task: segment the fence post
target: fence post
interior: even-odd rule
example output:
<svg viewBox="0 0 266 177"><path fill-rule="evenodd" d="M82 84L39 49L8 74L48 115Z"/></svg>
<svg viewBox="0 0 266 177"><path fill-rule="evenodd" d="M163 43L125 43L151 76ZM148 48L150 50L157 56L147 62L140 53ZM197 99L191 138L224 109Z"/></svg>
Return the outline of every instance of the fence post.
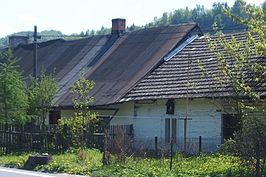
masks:
<svg viewBox="0 0 266 177"><path fill-rule="evenodd" d="M172 166L173 156L173 137L171 140L170 153L170 170L172 170Z"/></svg>
<svg viewBox="0 0 266 177"><path fill-rule="evenodd" d="M155 156L157 159L158 155L158 138L159 137L155 136Z"/></svg>
<svg viewBox="0 0 266 177"><path fill-rule="evenodd" d="M110 155L108 151L108 131L106 127L104 127L104 145L103 156L102 161L103 165L109 165L110 161L109 162L110 158Z"/></svg>
<svg viewBox="0 0 266 177"><path fill-rule="evenodd" d="M202 138L203 137L199 136L199 153L203 152L202 151Z"/></svg>

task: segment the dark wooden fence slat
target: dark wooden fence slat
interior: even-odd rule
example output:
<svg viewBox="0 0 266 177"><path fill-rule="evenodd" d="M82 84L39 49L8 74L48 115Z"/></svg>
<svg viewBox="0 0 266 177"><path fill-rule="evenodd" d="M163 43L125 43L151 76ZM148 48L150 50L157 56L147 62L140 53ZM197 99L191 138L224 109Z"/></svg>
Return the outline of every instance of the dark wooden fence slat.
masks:
<svg viewBox="0 0 266 177"><path fill-rule="evenodd" d="M0 154L15 152L50 152L56 151L57 152L62 152L66 150L71 146L72 146L71 141L72 136L68 130L64 130L63 132L59 132L57 126L47 126L43 127L32 125L23 125L25 126L17 125L10 125L0 124ZM100 136L103 131L103 127L96 126L86 132L86 146L96 148L103 149L103 136ZM114 148L117 137L117 133L123 131L127 136L131 136L132 132L132 125L115 125L109 127L108 131L109 137L109 148ZM122 141L126 141L126 136L124 136ZM96 136L95 132L98 133Z"/></svg>

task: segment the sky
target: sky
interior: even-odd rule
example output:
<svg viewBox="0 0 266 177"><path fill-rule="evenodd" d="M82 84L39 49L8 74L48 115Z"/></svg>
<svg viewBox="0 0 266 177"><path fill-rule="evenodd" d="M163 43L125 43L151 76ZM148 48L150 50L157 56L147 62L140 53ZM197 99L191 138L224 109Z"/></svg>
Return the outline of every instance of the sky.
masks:
<svg viewBox="0 0 266 177"><path fill-rule="evenodd" d="M180 8L186 8L193 9L197 4L202 5L209 9L211 8L214 2L227 2L230 7L234 4L234 0L0 0L1 5L0 18L0 38L18 31L33 31L34 25L37 25L38 31L49 30L58 30L65 34L79 33L88 29L99 30L102 26L107 27L111 27L111 20L114 18L125 18L127 26L134 24L137 25L144 25L150 22L152 22L155 16L160 17L165 12L170 12ZM262 4L265 0L245 0L249 3L258 5Z"/></svg>

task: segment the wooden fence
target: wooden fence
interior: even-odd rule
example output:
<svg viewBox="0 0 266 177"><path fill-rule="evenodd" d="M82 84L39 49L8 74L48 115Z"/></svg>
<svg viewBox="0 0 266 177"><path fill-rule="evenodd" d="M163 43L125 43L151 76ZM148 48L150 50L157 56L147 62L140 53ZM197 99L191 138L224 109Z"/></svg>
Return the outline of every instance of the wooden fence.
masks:
<svg viewBox="0 0 266 177"><path fill-rule="evenodd" d="M68 141L65 141L64 136L63 138L62 134L55 130L58 128L49 126L42 127L31 125L22 126L18 125L2 125L1 123L0 128L0 154L15 152L26 152L30 151L41 152L62 151L66 150L69 146Z"/></svg>
<svg viewBox="0 0 266 177"><path fill-rule="evenodd" d="M6 125L0 124L0 154L22 152L62 152L66 150L73 145L71 144L72 136L67 130L63 131L59 131L58 126L43 126L43 127L32 125L27 125L23 126L19 125ZM109 137L110 141L108 142L110 150L116 149L123 148L125 144L129 145L128 141L128 137L132 136L132 125L127 125L125 126L110 126L108 130ZM87 147L94 148L103 149L104 143L103 131L97 126L98 132L93 131L87 132L85 141Z"/></svg>

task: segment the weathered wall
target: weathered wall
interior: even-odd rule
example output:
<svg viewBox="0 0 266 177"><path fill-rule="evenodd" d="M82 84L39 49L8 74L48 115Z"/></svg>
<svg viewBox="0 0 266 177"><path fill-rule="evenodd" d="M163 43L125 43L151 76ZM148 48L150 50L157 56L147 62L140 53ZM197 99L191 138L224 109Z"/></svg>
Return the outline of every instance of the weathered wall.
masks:
<svg viewBox="0 0 266 177"><path fill-rule="evenodd" d="M135 107L134 129L134 137L138 145L148 148L154 148L154 139L156 135L159 141L159 145L163 148L168 148L169 144L165 142L165 118L177 118L177 130L176 134L177 138L177 142L174 147L179 150L183 150L184 136L184 119L187 115L188 120L187 123L187 151L197 151L198 147L198 140L199 136L202 136L203 151L213 151L217 150L217 146L221 143L221 113L218 107L219 103L217 101L214 105L213 100L203 99L193 100L189 100L188 110L186 100L175 100L175 115L166 115L166 107L165 105L167 100L160 100L153 103L145 104L136 104Z"/></svg>
<svg viewBox="0 0 266 177"><path fill-rule="evenodd" d="M148 101L135 103L133 102L127 102L122 104L112 105L108 108L120 108L116 115L111 121L111 125L126 125L133 124L134 134L134 145L138 148L145 148L154 149L154 139L156 135L158 138L158 144L160 148L169 149L169 143L165 143L165 118L172 118L177 119L176 133L177 141L174 149L182 151L184 146L184 119L187 115L188 120L187 123L187 150L193 152L198 151L198 142L199 136L202 136L202 145L203 151L208 151L208 152L217 150L217 146L221 143L221 108L219 102L208 99L197 99L189 100L188 105L185 99L183 100L175 100L175 115L166 115L166 105L167 100ZM63 110L61 114L64 117L68 117L74 114L72 110ZM100 115L112 115L115 111L98 111Z"/></svg>
<svg viewBox="0 0 266 177"><path fill-rule="evenodd" d="M134 103L132 102L127 102L123 104L114 105L110 107L115 108L119 108L119 110L116 115L111 121L111 125L128 125L133 124L134 107Z"/></svg>

